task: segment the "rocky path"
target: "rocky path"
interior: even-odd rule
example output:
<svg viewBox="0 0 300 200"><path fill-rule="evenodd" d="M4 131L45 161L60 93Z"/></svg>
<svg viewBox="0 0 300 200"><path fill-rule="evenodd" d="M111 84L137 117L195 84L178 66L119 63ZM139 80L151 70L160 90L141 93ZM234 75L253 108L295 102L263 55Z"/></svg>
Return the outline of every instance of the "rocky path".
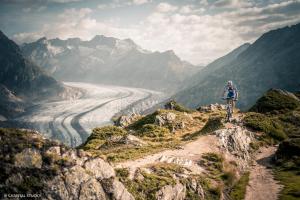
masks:
<svg viewBox="0 0 300 200"><path fill-rule="evenodd" d="M218 140L216 136L212 135L207 135L198 138L198 139L185 145L181 149L175 150L167 150L154 154L135 160L126 161L121 163L115 164L114 168L129 168L130 174L132 176L136 169L147 165L153 163L160 162L175 163L186 166L196 173L200 173L204 170L200 166L195 163L200 159L202 154L209 152L214 152L218 151Z"/></svg>
<svg viewBox="0 0 300 200"><path fill-rule="evenodd" d="M270 169L271 165L271 160L277 148L273 147L269 147L267 148L261 148L259 152L256 156L256 160L253 165L250 172L249 183L247 187L246 192L245 200L274 200L278 199L278 193L280 192L281 188L281 187L278 182L274 180L274 178L272 174L272 170Z"/></svg>

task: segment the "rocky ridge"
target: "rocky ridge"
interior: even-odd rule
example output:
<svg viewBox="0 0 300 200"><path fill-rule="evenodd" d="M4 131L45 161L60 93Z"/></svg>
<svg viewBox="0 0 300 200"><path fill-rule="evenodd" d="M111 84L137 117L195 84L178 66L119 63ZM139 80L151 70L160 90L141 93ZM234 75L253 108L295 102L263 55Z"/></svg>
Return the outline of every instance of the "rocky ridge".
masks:
<svg viewBox="0 0 300 200"><path fill-rule="evenodd" d="M57 142L48 140L31 131L7 129L1 129L1 171L5 172L1 177L0 193L33 192L43 195L44 199L83 199L87 198L96 199L162 199L166 200L215 199L242 199L251 197L251 191L257 191L257 197L266 195L268 191L276 191L272 197L283 199L297 196L297 178L299 158L299 125L298 121L300 102L289 93L279 90L270 90L252 107L264 113L252 112L244 113L236 112L231 123L225 123L223 119L225 114L221 105L215 106L211 105L199 111L192 110L188 112L171 109L161 109L149 115L140 116L132 120L121 127L111 126L95 128L85 144L76 149L71 149ZM268 168L260 166L265 162L255 161L255 156L261 147L274 150L267 154ZM271 188L267 188L264 183L258 188L255 184L259 182L260 173L267 175ZM272 154L275 150L274 144L279 144L279 148L274 159ZM185 126L178 127L173 129L178 122L184 122ZM275 179L279 180L283 187L279 187ZM248 182L253 185L252 190L247 186ZM280 99L284 100L285 104L281 103ZM262 173L258 172L262 168Z"/></svg>

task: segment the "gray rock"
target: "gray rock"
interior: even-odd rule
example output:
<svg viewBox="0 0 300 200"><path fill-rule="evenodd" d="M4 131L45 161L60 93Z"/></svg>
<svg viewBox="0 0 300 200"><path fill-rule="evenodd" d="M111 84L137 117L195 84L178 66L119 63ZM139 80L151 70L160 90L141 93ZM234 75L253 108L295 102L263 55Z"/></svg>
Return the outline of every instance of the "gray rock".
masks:
<svg viewBox="0 0 300 200"><path fill-rule="evenodd" d="M101 179L99 180L110 178L115 176L115 172L112 166L111 166L106 162L102 159L101 158L97 158L95 159L91 159L85 162L84 165L85 170L89 171L91 173L95 176L96 179Z"/></svg>
<svg viewBox="0 0 300 200"><path fill-rule="evenodd" d="M134 200L134 198L127 190L121 182L114 178L108 178L110 179L106 179L102 180L102 184L106 193L110 194L111 195L113 200Z"/></svg>
<svg viewBox="0 0 300 200"><path fill-rule="evenodd" d="M165 113L164 113L156 116L155 119L155 124L161 126L168 125L166 124L171 124L175 121L176 117L177 116L173 113L169 112Z"/></svg>
<svg viewBox="0 0 300 200"><path fill-rule="evenodd" d="M118 118L115 122L115 125L118 126L125 127L132 123L136 120L141 117L141 115L134 113L130 114L132 115L123 115Z"/></svg>
<svg viewBox="0 0 300 200"><path fill-rule="evenodd" d="M86 182L82 183L81 186L79 194L79 200L104 200L109 199L105 193L103 189L101 184L95 179L91 179Z"/></svg>
<svg viewBox="0 0 300 200"><path fill-rule="evenodd" d="M147 143L137 137L133 135L130 134L125 136L122 139L122 143L129 145L138 146L143 146L147 145Z"/></svg>
<svg viewBox="0 0 300 200"><path fill-rule="evenodd" d="M47 186L45 190L45 193L47 197L47 199L51 200L64 199L70 199L70 195L68 190L66 187L65 182L63 178L63 176L57 176L51 180L47 182Z"/></svg>
<svg viewBox="0 0 300 200"><path fill-rule="evenodd" d="M48 154L52 154L61 155L61 151L59 146L55 146L51 147L44 153Z"/></svg>
<svg viewBox="0 0 300 200"><path fill-rule="evenodd" d="M65 185L68 191L70 196L74 198L74 199L79 197L77 196L80 196L80 191L81 185L91 179L91 177L87 172L86 170L81 167L77 165L69 169L68 170L64 175L64 179Z"/></svg>
<svg viewBox="0 0 300 200"><path fill-rule="evenodd" d="M39 151L33 148L27 148L22 151L22 152L15 155L15 166L29 168L41 168L42 164L42 157Z"/></svg>
<svg viewBox="0 0 300 200"><path fill-rule="evenodd" d="M173 186L169 185L165 186L159 190L156 194L157 200L181 200L185 199L186 193L186 187L180 183L177 183L177 184Z"/></svg>
<svg viewBox="0 0 300 200"><path fill-rule="evenodd" d="M248 161L251 159L250 154L250 144L253 140L254 138L253 133L239 126L234 126L233 128L227 129L220 129L214 132L215 134L219 139L222 148L233 155L234 156L238 159L242 167L246 167L248 165Z"/></svg>

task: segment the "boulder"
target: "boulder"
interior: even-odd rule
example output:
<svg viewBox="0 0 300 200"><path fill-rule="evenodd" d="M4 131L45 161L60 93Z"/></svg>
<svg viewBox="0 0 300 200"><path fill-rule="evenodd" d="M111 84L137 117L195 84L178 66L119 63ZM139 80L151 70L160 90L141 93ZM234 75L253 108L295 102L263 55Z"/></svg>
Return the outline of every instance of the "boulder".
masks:
<svg viewBox="0 0 300 200"><path fill-rule="evenodd" d="M213 133L219 138L219 140L221 145L220 147L234 156L239 160L242 167L246 167L248 164L247 162L251 159L250 155L250 151L251 147L250 144L254 139L254 134L246 129L242 128L239 126L234 126L233 128L221 129L218 130Z"/></svg>
<svg viewBox="0 0 300 200"><path fill-rule="evenodd" d="M115 176L115 172L112 166L111 166L106 162L102 159L101 158L97 158L95 159L91 159L85 162L84 166L85 170L89 171L91 173L95 176L96 180L97 179L103 180L101 179L107 179Z"/></svg>
<svg viewBox="0 0 300 200"><path fill-rule="evenodd" d="M103 179L102 182L103 187L106 193L107 193L111 196L113 200L134 200L134 197L129 193L125 187L121 182L114 178L110 178L106 179Z"/></svg>
<svg viewBox="0 0 300 200"><path fill-rule="evenodd" d="M125 136L122 139L122 143L129 145L138 146L143 146L147 145L147 143L137 137L133 135L130 134Z"/></svg>
<svg viewBox="0 0 300 200"><path fill-rule="evenodd" d="M90 179L86 182L82 183L80 190L79 196L78 199L81 200L87 200L85 199L94 200L102 200L109 199L107 195L105 193L103 189L101 184L95 179Z"/></svg>
<svg viewBox="0 0 300 200"><path fill-rule="evenodd" d="M224 110L226 109L226 105L224 105L216 103L217 104L211 104L206 106L202 106L197 109L198 111L202 112L206 112L217 111Z"/></svg>
<svg viewBox="0 0 300 200"><path fill-rule="evenodd" d="M131 124L142 116L138 115L140 114L137 114L133 113L129 115L123 115L121 116L114 122L116 126L125 127L126 127Z"/></svg>
<svg viewBox="0 0 300 200"><path fill-rule="evenodd" d="M186 196L186 188L183 184L179 183L177 183L177 184L173 186L169 185L165 186L159 190L156 194L157 200L184 200Z"/></svg>
<svg viewBox="0 0 300 200"><path fill-rule="evenodd" d="M155 124L161 126L168 125L166 124L171 124L175 121L176 117L176 114L169 112L165 113L163 113L159 115L155 116Z"/></svg>
<svg viewBox="0 0 300 200"><path fill-rule="evenodd" d="M60 157L61 153L61 150L59 146L52 146L54 147L50 147L45 153L46 154L52 154L59 155Z"/></svg>
<svg viewBox="0 0 300 200"><path fill-rule="evenodd" d="M22 152L15 155L15 166L19 167L30 168L41 168L42 166L42 157L39 151L33 148L27 148L22 151Z"/></svg>

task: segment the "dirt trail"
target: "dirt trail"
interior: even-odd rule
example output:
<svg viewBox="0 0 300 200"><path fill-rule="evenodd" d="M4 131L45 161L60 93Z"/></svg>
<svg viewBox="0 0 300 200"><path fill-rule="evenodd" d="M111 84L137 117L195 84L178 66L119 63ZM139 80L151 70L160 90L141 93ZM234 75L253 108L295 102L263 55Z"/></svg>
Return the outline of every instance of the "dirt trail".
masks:
<svg viewBox="0 0 300 200"><path fill-rule="evenodd" d="M247 187L246 192L245 200L274 200L278 199L278 194L282 188L277 181L275 181L270 168L271 166L271 159L274 154L277 148L273 147L269 147L267 148L261 148L259 153L256 156L256 161L254 161L254 165L252 167L250 172L249 183Z"/></svg>
<svg viewBox="0 0 300 200"><path fill-rule="evenodd" d="M129 168L130 175L133 175L136 169L152 163L159 162L165 162L181 164L186 166L196 173L200 173L204 170L200 166L195 163L200 159L202 154L208 152L219 152L218 143L218 138L213 135L207 135L198 138L198 139L183 146L182 149L174 150L167 150L141 158L136 160L123 162L124 163L119 163L114 166L117 168Z"/></svg>

